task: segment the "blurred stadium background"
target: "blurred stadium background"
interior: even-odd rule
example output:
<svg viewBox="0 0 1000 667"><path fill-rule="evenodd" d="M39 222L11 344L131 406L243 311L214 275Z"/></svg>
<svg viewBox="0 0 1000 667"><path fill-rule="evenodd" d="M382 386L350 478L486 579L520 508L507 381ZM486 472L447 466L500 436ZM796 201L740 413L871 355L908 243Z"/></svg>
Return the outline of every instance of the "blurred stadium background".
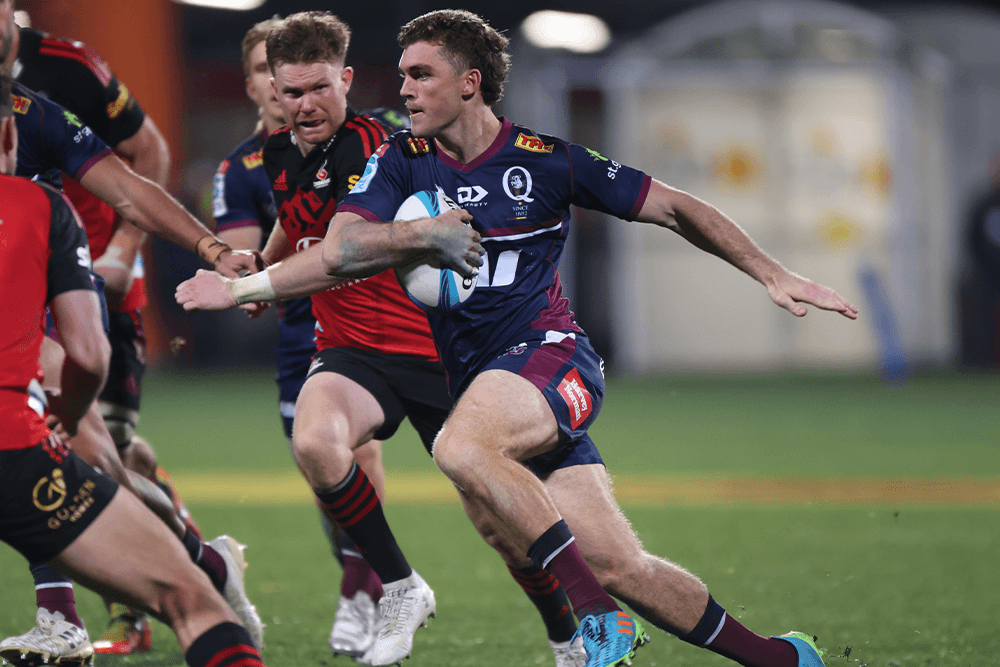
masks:
<svg viewBox="0 0 1000 667"><path fill-rule="evenodd" d="M772 306L757 287L672 236L579 211L562 273L580 320L613 370L636 375L668 371L725 372L879 368L891 376L914 366L1000 366L1000 268L991 254L976 253L970 242L969 208L986 189L991 162L1000 170L1000 16L988 2L769 0L658 0L491 3L463 2L506 31L514 43L514 65L506 97L497 110L535 129L571 138L713 202L744 226L763 247L792 269L835 287L864 310L861 323L820 316L797 321ZM253 127L256 115L244 93L238 42L252 22L321 5L299 0L194 0L257 6L244 12L179 4L169 0L105 0L93 4L64 0L20 0L37 28L83 40L101 52L165 131L174 150L173 191L193 210L210 221L210 183L215 167ZM275 329L236 314L185 316L172 303L173 287L197 267L187 254L157 241L147 254L159 302L146 313L154 365L268 366ZM355 30L348 61L359 71L350 99L355 107L399 106L395 36L399 24L439 4L397 1L322 5L340 14ZM595 24L566 22L536 12L544 8L585 13ZM177 335L188 342L175 357L166 351ZM1000 240L1000 219L985 239Z"/></svg>

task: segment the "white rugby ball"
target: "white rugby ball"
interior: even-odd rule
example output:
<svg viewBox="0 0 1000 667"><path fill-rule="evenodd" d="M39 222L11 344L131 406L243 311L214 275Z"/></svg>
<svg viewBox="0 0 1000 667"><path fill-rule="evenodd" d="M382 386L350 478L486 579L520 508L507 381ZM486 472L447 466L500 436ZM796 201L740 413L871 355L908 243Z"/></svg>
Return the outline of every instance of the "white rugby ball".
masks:
<svg viewBox="0 0 1000 667"><path fill-rule="evenodd" d="M475 288L476 278L464 278L459 274L449 269L442 268L439 262L435 259L428 261L423 257L412 264L395 269L400 283L411 300L425 310L446 314L457 310L468 298ZM417 192L406 199L396 213L394 220L414 220L438 216L449 209L457 209L458 205L439 189L435 191L428 190Z"/></svg>

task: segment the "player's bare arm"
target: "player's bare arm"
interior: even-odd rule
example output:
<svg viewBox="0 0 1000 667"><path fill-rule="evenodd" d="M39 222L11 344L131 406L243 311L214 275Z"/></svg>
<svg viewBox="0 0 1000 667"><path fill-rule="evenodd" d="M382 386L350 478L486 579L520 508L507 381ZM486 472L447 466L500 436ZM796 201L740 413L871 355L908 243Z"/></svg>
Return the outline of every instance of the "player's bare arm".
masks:
<svg viewBox="0 0 1000 667"><path fill-rule="evenodd" d="M320 258L321 246L316 245L295 254L282 261L252 275L233 280L213 271L199 270L194 277L178 285L175 295L177 302L187 310L224 310L238 305L282 299L300 298L316 294L336 286L343 282L342 278L326 274Z"/></svg>
<svg viewBox="0 0 1000 667"><path fill-rule="evenodd" d="M696 197L654 179L637 220L662 226L676 232L698 248L718 256L752 277L766 287L771 298L777 305L800 317L808 313L804 303L826 310L838 312L851 319L857 319L858 309L833 290L815 283L787 270L761 250L751 238L734 222L717 209Z"/></svg>
<svg viewBox="0 0 1000 667"><path fill-rule="evenodd" d="M436 256L445 266L454 270L464 277L475 276L483 262L482 257L485 251L482 246L480 234L469 225L473 218L465 209L448 210L439 217L408 221L397 221L390 224L370 222L352 212L337 213L330 225L322 246L323 267L328 274L346 277L364 277L373 275L387 269L404 265L424 254Z"/></svg>
<svg viewBox="0 0 1000 667"><path fill-rule="evenodd" d="M250 250L259 249L262 235L260 227L254 226L248 226L223 230L217 233L218 238L235 250Z"/></svg>
<svg viewBox="0 0 1000 667"><path fill-rule="evenodd" d="M110 155L95 163L80 179L80 183L103 201L114 208L122 217L144 231L154 234L183 247L194 251L221 272L235 277L241 271L252 270L253 258L247 255L233 254L231 248L215 236L199 221L190 214L171 196L157 184L140 176L130 169L116 156Z"/></svg>
<svg viewBox="0 0 1000 667"><path fill-rule="evenodd" d="M51 302L51 309L65 352L60 381L61 393L51 397L50 411L60 422L68 435L75 435L79 422L87 412L106 380L111 351L109 342L103 330L97 293L90 290L71 290L57 295Z"/></svg>
<svg viewBox="0 0 1000 667"><path fill-rule="evenodd" d="M169 147L164 137L152 119L147 115L139 129L135 134L114 146L114 151L129 161L134 172L160 185L165 187L168 179L171 162Z"/></svg>

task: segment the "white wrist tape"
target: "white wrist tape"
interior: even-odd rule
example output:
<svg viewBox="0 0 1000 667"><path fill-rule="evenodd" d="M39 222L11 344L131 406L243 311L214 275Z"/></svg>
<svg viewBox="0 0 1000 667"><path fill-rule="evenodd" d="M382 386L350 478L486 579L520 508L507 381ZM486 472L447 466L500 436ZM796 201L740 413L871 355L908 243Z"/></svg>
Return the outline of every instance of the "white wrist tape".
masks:
<svg viewBox="0 0 1000 667"><path fill-rule="evenodd" d="M274 300L277 298L270 279L269 272L265 270L252 275L234 280L230 284L230 292L237 304Z"/></svg>

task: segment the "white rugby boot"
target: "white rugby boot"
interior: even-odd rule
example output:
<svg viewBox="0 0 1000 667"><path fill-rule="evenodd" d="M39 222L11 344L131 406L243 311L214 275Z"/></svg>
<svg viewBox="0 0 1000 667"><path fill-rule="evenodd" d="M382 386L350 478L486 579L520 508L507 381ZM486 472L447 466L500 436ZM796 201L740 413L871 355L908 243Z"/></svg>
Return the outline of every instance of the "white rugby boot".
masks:
<svg viewBox="0 0 1000 667"><path fill-rule="evenodd" d="M226 565L227 576L223 591L223 596L243 626L249 633L255 647L259 650L263 647L263 624L255 607L249 600L245 592L244 571L247 565L242 554L246 547L228 535L222 535L207 543L221 555Z"/></svg>
<svg viewBox="0 0 1000 667"><path fill-rule="evenodd" d="M376 638L372 646L364 655L360 662L378 667L399 664L411 654L413 637L418 627L427 626L429 618L435 615L436 605L434 592L414 569L410 576L403 580L383 584L383 596L378 604L381 619Z"/></svg>
<svg viewBox="0 0 1000 667"><path fill-rule="evenodd" d="M377 605L365 591L358 591L353 599L342 596L339 599L336 615L329 639L329 645L333 655L346 655L356 659L362 658L375 641L381 618Z"/></svg>
<svg viewBox="0 0 1000 667"><path fill-rule="evenodd" d="M584 667L586 663L586 653L583 646L582 638L574 636L573 640L562 642L556 642L548 640L554 654L556 667Z"/></svg>
<svg viewBox="0 0 1000 667"><path fill-rule="evenodd" d="M0 642L0 658L17 666L21 665L55 663L62 665L93 665L94 650L86 630L66 621L62 612L49 613L45 608L39 608L36 613L36 626L23 635L8 638Z"/></svg>

